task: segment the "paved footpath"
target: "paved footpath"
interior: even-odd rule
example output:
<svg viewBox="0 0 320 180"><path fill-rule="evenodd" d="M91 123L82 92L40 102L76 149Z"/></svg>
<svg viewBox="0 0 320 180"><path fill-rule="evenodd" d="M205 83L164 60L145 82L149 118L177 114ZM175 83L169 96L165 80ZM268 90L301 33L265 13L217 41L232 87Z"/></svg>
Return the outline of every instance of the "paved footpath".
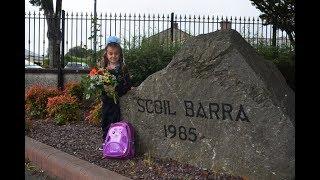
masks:
<svg viewBox="0 0 320 180"><path fill-rule="evenodd" d="M25 180L60 180L57 178L50 177L50 175L49 175L45 172L38 172L40 171L35 172L35 170L31 170L27 168L25 168Z"/></svg>
<svg viewBox="0 0 320 180"><path fill-rule="evenodd" d="M68 154L52 147L37 141L25 135L25 158L32 162L35 165L46 172L52 177L58 177L59 179L74 180L130 180L126 177L117 173L101 167ZM29 175L27 171L27 175Z"/></svg>

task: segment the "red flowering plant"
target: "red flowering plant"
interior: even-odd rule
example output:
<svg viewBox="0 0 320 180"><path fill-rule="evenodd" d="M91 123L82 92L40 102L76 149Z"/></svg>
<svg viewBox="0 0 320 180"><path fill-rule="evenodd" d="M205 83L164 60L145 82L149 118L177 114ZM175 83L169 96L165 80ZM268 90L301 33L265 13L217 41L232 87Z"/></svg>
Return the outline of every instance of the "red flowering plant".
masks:
<svg viewBox="0 0 320 180"><path fill-rule="evenodd" d="M46 87L42 85L32 85L27 91L25 95L25 106L26 116L30 117L31 118L45 118L47 114L46 109L47 102L49 97L53 97L61 94L61 93L57 88L53 87Z"/></svg>
<svg viewBox="0 0 320 180"><path fill-rule="evenodd" d="M102 93L102 92L106 92L107 96L114 99L115 104L118 97L117 93L115 89L115 88L118 84L117 80L115 75L111 74L107 69L102 68L96 69L98 68L93 68L87 76L88 78L88 86L85 92L85 97L86 99L90 99L91 97ZM104 85L108 86L107 91L105 90Z"/></svg>
<svg viewBox="0 0 320 180"><path fill-rule="evenodd" d="M47 108L46 108L49 117L53 118L55 122L59 125L65 124L67 122L79 120L81 116L79 103L76 97L69 94L64 94L59 96L48 98Z"/></svg>
<svg viewBox="0 0 320 180"><path fill-rule="evenodd" d="M72 96L76 96L80 103L83 99L83 95L84 91L83 85L82 87L81 83L73 81L72 81L65 83L65 87L63 92L66 94L70 94Z"/></svg>
<svg viewBox="0 0 320 180"><path fill-rule="evenodd" d="M95 125L99 125L102 114L102 103L101 101L97 101L95 104L90 110L86 116L85 119L86 120L91 124Z"/></svg>

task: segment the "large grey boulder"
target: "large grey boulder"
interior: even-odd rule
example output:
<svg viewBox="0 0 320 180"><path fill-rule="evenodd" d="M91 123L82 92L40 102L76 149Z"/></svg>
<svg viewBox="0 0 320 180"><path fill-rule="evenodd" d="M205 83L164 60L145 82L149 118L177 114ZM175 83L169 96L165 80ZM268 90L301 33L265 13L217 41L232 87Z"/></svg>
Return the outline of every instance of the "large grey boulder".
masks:
<svg viewBox="0 0 320 180"><path fill-rule="evenodd" d="M137 134L136 146L139 153L146 153L163 158L171 158L203 168L210 169L216 172L233 174L255 179L294 179L295 172L295 94L287 85L282 75L275 65L259 56L255 50L234 30L220 30L215 32L190 38L183 47L174 57L167 67L151 75L138 87L121 98L121 109L123 117L133 123Z"/></svg>

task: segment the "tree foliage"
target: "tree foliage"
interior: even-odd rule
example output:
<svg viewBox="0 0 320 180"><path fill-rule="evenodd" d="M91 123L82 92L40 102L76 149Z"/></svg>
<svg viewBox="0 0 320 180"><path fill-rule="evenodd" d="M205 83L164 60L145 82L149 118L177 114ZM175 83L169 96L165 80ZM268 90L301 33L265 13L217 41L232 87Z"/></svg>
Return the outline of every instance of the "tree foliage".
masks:
<svg viewBox="0 0 320 180"><path fill-rule="evenodd" d="M68 55L75 56L80 58L84 58L90 55L91 54L90 51L89 51L86 49L80 46L78 46L70 48L67 54L66 53L66 57Z"/></svg>
<svg viewBox="0 0 320 180"><path fill-rule="evenodd" d="M253 5L263 13L260 16L261 19L265 20L265 24L271 24L275 26L275 28L280 29L284 31L288 34L290 40L293 46L295 45L295 0L250 0Z"/></svg>

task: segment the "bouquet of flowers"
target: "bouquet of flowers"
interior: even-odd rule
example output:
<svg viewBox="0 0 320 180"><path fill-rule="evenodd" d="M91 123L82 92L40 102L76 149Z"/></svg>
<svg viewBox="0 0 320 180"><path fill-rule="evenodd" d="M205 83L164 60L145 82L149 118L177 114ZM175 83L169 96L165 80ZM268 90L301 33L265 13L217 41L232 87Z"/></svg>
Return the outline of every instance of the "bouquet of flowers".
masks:
<svg viewBox="0 0 320 180"><path fill-rule="evenodd" d="M117 95L115 88L118 84L116 77L117 76L112 75L109 71L103 68L98 68L100 69L94 68L90 71L90 72L88 76L89 80L89 84L88 88L86 92L85 98L88 99L93 95L98 93L100 94L105 91L108 97L113 98L115 103L116 103ZM104 85L108 86L107 91L105 90Z"/></svg>

